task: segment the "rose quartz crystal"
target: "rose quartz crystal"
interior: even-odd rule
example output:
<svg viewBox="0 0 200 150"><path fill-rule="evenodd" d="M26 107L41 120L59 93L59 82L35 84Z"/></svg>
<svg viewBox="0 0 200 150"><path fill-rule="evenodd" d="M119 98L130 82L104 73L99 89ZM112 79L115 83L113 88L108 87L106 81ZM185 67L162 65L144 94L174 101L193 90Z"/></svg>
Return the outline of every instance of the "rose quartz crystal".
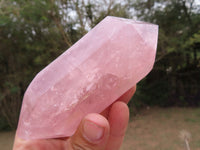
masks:
<svg viewBox="0 0 200 150"><path fill-rule="evenodd" d="M155 58L157 44L158 30L158 26L156 25L142 22L136 22L132 20L114 17L107 17L102 21L87 34L60 56L40 72L36 76L30 84L24 96L19 123L17 131L17 135L21 138L26 139L35 139L54 138L70 136L74 133L82 118L89 113L99 113L102 111L128 90L132 87L149 73L153 66Z"/></svg>

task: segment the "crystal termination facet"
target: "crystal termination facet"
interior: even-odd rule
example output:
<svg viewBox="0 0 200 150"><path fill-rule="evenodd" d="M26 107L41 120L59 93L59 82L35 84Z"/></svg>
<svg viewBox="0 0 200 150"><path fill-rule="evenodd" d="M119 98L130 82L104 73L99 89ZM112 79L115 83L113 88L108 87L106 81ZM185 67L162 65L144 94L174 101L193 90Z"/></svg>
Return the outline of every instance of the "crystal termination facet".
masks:
<svg viewBox="0 0 200 150"><path fill-rule="evenodd" d="M36 76L30 84L24 96L17 132L18 136L23 139L37 139L54 138L70 136L74 133L82 118L89 113L99 113L107 107L148 74L152 68L155 60L156 49L157 45L158 29L157 25L120 18L114 17L107 17L70 48L45 68L40 72Z"/></svg>

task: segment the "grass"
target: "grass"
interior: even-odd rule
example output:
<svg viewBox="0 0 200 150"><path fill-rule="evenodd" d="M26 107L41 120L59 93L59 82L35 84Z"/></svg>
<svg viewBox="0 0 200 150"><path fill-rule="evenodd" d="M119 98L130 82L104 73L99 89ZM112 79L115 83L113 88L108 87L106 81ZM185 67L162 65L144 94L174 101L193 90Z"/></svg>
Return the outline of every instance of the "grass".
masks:
<svg viewBox="0 0 200 150"><path fill-rule="evenodd" d="M189 142L191 150L200 150L200 108L169 108L165 109L157 108L150 108L152 109L142 111L138 116L131 118L126 136L121 150L178 150L186 150L186 146L184 140L180 138L180 133L184 130L191 134L191 138Z"/></svg>
<svg viewBox="0 0 200 150"><path fill-rule="evenodd" d="M165 108L167 109L159 108L149 108L151 109L141 111L137 116L130 118L130 121L123 145L121 150L186 150L186 146L184 140L180 138L180 135L183 130L191 134L191 138L189 141L189 143L191 150L200 150L200 108ZM0 149L7 150L13 149L12 147L14 136L14 132L0 132Z"/></svg>

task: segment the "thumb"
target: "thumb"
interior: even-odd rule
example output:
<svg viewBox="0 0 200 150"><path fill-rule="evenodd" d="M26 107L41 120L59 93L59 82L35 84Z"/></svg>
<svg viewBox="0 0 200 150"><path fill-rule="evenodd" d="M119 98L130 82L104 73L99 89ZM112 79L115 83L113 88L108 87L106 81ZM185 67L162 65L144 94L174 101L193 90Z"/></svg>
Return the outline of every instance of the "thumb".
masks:
<svg viewBox="0 0 200 150"><path fill-rule="evenodd" d="M109 131L110 129L108 121L102 116L98 114L89 114L83 119L78 128L75 134L68 140L68 145L69 143L70 150L104 150L106 146L109 136Z"/></svg>

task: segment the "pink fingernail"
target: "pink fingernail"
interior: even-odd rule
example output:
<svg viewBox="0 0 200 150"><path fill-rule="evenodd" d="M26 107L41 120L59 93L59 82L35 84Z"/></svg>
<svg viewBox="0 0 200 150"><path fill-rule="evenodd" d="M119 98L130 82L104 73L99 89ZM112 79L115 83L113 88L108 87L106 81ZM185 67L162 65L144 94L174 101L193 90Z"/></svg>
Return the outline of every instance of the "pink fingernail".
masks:
<svg viewBox="0 0 200 150"><path fill-rule="evenodd" d="M101 126L91 121L87 120L85 120L83 128L84 133L83 133L85 138L91 142L99 141L103 136L104 132L104 127Z"/></svg>

